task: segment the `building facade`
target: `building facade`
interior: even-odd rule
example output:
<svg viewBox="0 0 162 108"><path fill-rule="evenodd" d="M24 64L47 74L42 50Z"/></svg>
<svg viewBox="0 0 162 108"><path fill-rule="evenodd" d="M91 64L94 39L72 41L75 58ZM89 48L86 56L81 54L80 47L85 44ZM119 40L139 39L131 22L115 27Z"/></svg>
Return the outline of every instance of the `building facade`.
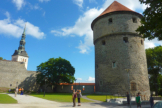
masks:
<svg viewBox="0 0 162 108"><path fill-rule="evenodd" d="M95 19L93 21L91 25L91 27L93 31L94 42L95 48L95 80L96 92L99 93L103 93L118 94L116 93L124 94L130 90L133 95L139 92L144 95L150 96L150 91L148 75L146 57L144 46L144 40L141 36L137 34L136 29L141 25L140 21L143 16L139 13L135 12L119 3L115 0L104 12Z"/></svg>

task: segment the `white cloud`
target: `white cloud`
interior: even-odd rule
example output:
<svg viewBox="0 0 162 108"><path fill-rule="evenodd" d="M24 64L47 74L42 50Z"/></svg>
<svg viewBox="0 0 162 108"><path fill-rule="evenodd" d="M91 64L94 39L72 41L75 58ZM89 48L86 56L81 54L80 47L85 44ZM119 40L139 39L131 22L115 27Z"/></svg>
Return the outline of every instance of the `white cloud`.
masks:
<svg viewBox="0 0 162 108"><path fill-rule="evenodd" d="M145 46L145 49L152 48L153 48L158 45L162 45L162 42L160 40L159 42L157 38L152 40L145 39L145 44L144 42Z"/></svg>
<svg viewBox="0 0 162 108"><path fill-rule="evenodd" d="M7 17L7 19L0 20L0 34L3 34L15 37L21 37L21 36L23 32L24 27L26 22L24 20L20 19L15 20L11 22L10 17L10 16L9 12L6 12L5 14ZM35 26L29 22L27 22L26 31L26 35L29 35L39 39L41 39L45 37L45 34L44 33L40 31L39 27Z"/></svg>
<svg viewBox="0 0 162 108"><path fill-rule="evenodd" d="M81 81L83 79L81 78L77 78L77 81Z"/></svg>
<svg viewBox="0 0 162 108"><path fill-rule="evenodd" d="M38 1L43 3L44 2L49 2L51 0L40 0Z"/></svg>
<svg viewBox="0 0 162 108"><path fill-rule="evenodd" d="M106 0L104 4L103 4L101 8L93 8L89 9L82 14L84 15L82 15L76 20L75 25L74 25L70 27L63 27L62 29L58 30L51 30L51 34L52 33L57 36L69 36L73 35L77 36L84 37L84 41L82 42L81 40L78 47L75 48L77 48L81 51L79 52L84 54L89 52L90 51L90 47L94 46L93 45L93 33L91 29L91 24L94 19L98 16L113 2L115 1L113 0ZM139 0L120 0L120 3L135 11L135 10L139 10L143 11L146 7L144 6L146 5L140 4ZM78 1L78 3L82 1L83 0L76 0L74 1ZM81 4L80 6L82 6Z"/></svg>
<svg viewBox="0 0 162 108"><path fill-rule="evenodd" d="M95 78L91 77L90 78L89 76L88 81L94 82L95 80Z"/></svg>
<svg viewBox="0 0 162 108"><path fill-rule="evenodd" d="M80 7L82 7L83 1L84 0L73 0L74 3Z"/></svg>
<svg viewBox="0 0 162 108"><path fill-rule="evenodd" d="M25 1L23 0L12 0L13 4L14 2L18 10L20 10L21 9L24 4L25 6Z"/></svg>

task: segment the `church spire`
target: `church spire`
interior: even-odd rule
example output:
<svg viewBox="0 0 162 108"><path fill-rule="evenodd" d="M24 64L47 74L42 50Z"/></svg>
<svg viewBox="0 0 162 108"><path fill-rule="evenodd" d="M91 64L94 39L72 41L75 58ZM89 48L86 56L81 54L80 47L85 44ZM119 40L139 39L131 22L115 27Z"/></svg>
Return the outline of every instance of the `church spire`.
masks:
<svg viewBox="0 0 162 108"><path fill-rule="evenodd" d="M25 34L26 26L27 23L26 22L24 29L23 34Z"/></svg>
<svg viewBox="0 0 162 108"><path fill-rule="evenodd" d="M28 57L28 55L25 50L25 46L26 42L25 41L26 36L25 32L26 28L26 24L25 23L24 31L23 31L21 39L19 45L18 50L15 50L14 54L12 55L19 55Z"/></svg>
<svg viewBox="0 0 162 108"><path fill-rule="evenodd" d="M25 50L25 44L26 44L25 40L26 36L25 32L26 28L26 23L24 29L24 30L22 34L18 49L19 50L15 50L14 54L12 56L12 61L24 62L25 63L25 67L27 70L28 60L29 57L26 51Z"/></svg>
<svg viewBox="0 0 162 108"><path fill-rule="evenodd" d="M26 44L25 40L26 34L25 33L26 27L26 23L24 29L20 42L20 44L18 50L19 52L24 51L25 51L25 42Z"/></svg>

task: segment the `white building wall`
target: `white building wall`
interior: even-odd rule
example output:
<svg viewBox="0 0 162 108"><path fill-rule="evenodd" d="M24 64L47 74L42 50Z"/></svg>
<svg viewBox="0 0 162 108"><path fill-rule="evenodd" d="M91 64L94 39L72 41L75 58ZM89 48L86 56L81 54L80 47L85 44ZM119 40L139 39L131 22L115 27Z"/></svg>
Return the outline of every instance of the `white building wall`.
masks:
<svg viewBox="0 0 162 108"><path fill-rule="evenodd" d="M25 63L25 67L27 70L28 62L28 57L27 57L16 55L17 56L12 56L12 61L24 62Z"/></svg>

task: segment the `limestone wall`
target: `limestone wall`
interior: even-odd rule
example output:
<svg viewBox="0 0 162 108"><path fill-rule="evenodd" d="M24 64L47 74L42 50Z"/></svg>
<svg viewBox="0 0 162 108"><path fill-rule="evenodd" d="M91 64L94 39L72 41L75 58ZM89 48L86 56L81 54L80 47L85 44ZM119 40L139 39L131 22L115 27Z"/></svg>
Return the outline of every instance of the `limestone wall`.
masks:
<svg viewBox="0 0 162 108"><path fill-rule="evenodd" d="M12 61L0 60L0 87L14 88L17 87L15 86L22 87L26 90L36 90L37 88L35 81L36 79L36 72L34 71L27 71L25 67L25 64L24 63ZM11 85L13 86L10 86Z"/></svg>

